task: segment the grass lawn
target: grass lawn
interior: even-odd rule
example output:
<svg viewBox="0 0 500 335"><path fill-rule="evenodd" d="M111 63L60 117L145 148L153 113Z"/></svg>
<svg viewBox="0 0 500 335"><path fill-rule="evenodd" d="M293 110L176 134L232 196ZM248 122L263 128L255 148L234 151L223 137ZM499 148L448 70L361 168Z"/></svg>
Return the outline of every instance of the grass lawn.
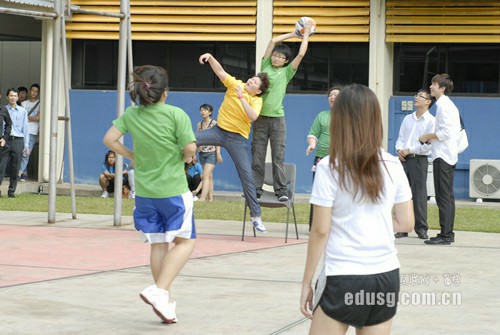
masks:
<svg viewBox="0 0 500 335"><path fill-rule="evenodd" d="M488 208L456 206L455 230L462 231L491 232L500 233L500 208ZM216 201L212 202L195 202L195 219L230 220L238 221L243 219L244 202L240 201L231 202L225 201ZM0 201L0 209L8 211L23 211L46 212L48 207L48 195L20 194L13 199L3 197ZM112 215L114 211L114 199L107 198L77 197L77 213L86 214L107 214ZM262 216L265 222L286 222L286 210L282 208L276 209L262 208ZM295 203L297 222L301 224L307 224L309 219L309 203ZM71 213L71 198L67 196L57 196L56 212ZM428 210L428 221L431 229L439 229L437 205L430 204ZM124 198L122 215L127 216L132 215L134 200Z"/></svg>

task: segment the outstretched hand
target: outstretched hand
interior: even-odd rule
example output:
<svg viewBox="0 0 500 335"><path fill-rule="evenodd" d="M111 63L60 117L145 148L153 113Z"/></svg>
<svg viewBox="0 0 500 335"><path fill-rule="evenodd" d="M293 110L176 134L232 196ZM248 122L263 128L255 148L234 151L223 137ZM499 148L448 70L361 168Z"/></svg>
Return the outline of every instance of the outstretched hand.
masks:
<svg viewBox="0 0 500 335"><path fill-rule="evenodd" d="M311 33L313 25L313 22L311 20L307 20L306 24L304 28L304 36L309 36Z"/></svg>
<svg viewBox="0 0 500 335"><path fill-rule="evenodd" d="M306 150L306 156L308 156L315 148L315 146L311 144L311 146L310 144Z"/></svg>
<svg viewBox="0 0 500 335"><path fill-rule="evenodd" d="M202 55L199 58L200 65L201 64L207 63L212 56L210 53L206 53Z"/></svg>

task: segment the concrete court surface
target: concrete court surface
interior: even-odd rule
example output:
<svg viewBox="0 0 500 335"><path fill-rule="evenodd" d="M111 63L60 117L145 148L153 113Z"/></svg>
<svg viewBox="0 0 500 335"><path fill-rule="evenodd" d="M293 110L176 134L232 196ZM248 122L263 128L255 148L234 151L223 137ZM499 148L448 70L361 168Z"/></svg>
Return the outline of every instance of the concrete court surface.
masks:
<svg viewBox="0 0 500 335"><path fill-rule="evenodd" d="M139 299L138 293L152 281L149 268L149 246L141 242L131 223L131 217L124 217L122 226L114 227L112 216L79 214L77 220L71 220L71 215L57 213L57 224L47 225L47 213L10 212L0 211L0 334L37 334L41 335L76 334L307 334L310 324L299 312L299 297L307 244L307 226L299 225L300 240L296 240L290 235L288 244L284 244L284 224L266 223L270 233L254 238L248 228L246 241L240 242L241 222L197 220L199 238L193 256L174 283L173 296L177 303L178 324L163 325L150 308ZM500 334L500 292L498 281L500 274L500 234L457 232L456 243L450 246L428 246L414 236L396 241L401 263L401 300L393 326L393 334ZM348 334L356 333L351 327Z"/></svg>

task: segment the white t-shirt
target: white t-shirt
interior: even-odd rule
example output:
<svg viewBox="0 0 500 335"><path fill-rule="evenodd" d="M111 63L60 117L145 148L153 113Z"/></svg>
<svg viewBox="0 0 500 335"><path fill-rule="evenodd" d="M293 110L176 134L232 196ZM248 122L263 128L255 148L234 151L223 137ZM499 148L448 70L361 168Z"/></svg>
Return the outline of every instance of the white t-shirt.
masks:
<svg viewBox="0 0 500 335"><path fill-rule="evenodd" d="M310 202L315 205L332 208L331 227L325 253L326 276L339 275L363 275L383 273L400 267L394 242L394 235L392 219L392 211L394 204L410 201L412 197L410 186L399 159L387 153L382 151L382 170L384 178L384 191L379 203L375 204L368 199L359 200L359 195L354 200L352 193L341 189L339 184L337 171L330 168L330 156L325 157L318 164Z"/></svg>
<svg viewBox="0 0 500 335"><path fill-rule="evenodd" d="M39 122L28 121L28 132L29 134L38 135L39 129ZM39 100L32 102L29 99L22 102L21 105L25 108L27 113L29 113ZM30 116L34 116L40 113L40 104L38 104L34 111Z"/></svg>

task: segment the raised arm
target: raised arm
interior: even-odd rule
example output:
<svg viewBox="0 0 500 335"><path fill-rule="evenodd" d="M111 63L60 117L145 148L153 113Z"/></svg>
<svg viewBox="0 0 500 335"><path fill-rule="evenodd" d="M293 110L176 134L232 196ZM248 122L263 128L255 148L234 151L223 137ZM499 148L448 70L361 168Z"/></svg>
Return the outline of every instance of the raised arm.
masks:
<svg viewBox="0 0 500 335"><path fill-rule="evenodd" d="M308 42L309 36L312 28L312 24L309 20L305 25L304 35L297 55L291 63L293 70L297 70L308 49Z"/></svg>
<svg viewBox="0 0 500 335"><path fill-rule="evenodd" d="M294 33L296 32L290 32L292 33L283 34L278 36L271 39L268 45L264 55L263 58L266 58L270 56L276 44L285 40L290 39L288 38L299 37Z"/></svg>
<svg viewBox="0 0 500 335"><path fill-rule="evenodd" d="M219 62L209 53L205 53L199 57L199 60L200 64L209 63L213 71L217 76L222 83L225 80L228 75Z"/></svg>

